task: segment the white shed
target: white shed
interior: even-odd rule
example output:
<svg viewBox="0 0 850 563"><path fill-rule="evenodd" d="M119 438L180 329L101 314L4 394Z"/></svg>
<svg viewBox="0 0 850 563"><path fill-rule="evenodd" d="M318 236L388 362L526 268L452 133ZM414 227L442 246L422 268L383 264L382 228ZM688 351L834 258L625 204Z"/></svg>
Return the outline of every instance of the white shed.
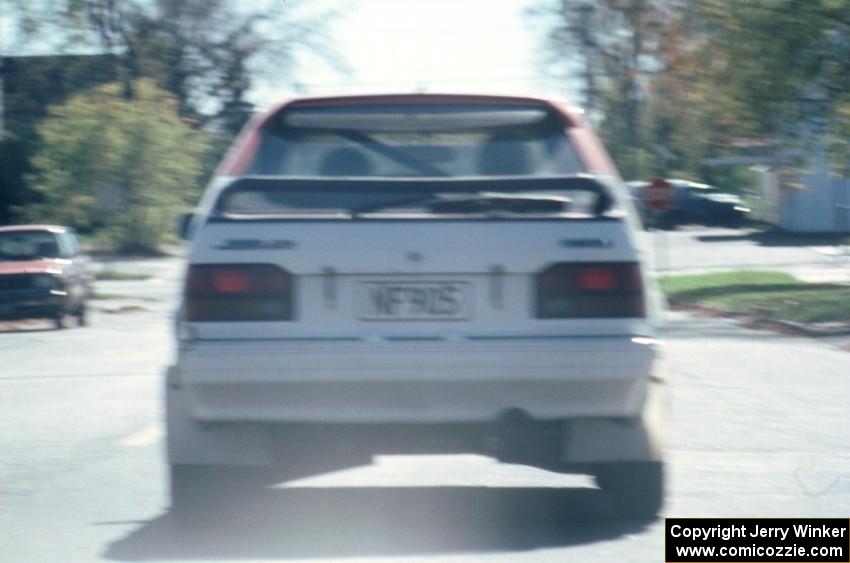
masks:
<svg viewBox="0 0 850 563"><path fill-rule="evenodd" d="M811 233L835 233L850 232L850 178L842 177L832 172L826 164L822 162L811 169L784 173L765 167L756 167L756 173L763 206L759 218L790 232Z"/></svg>

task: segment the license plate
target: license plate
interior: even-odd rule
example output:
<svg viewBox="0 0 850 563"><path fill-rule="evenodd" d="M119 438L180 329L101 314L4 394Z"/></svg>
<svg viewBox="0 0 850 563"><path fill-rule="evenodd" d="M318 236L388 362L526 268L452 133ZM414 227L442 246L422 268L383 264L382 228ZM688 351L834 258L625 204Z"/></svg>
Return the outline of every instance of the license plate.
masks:
<svg viewBox="0 0 850 563"><path fill-rule="evenodd" d="M470 319L472 315L472 291L471 284L467 282L361 282L356 285L355 296L355 306L358 318L365 320L463 320Z"/></svg>

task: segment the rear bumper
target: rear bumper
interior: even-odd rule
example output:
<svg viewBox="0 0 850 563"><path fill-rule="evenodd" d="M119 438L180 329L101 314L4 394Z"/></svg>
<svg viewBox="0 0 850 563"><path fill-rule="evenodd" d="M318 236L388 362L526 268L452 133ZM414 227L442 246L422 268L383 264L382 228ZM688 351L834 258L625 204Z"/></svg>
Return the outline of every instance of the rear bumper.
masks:
<svg viewBox="0 0 850 563"><path fill-rule="evenodd" d="M518 409L537 419L558 419L582 417L635 417L642 411L658 354L657 343L650 338L600 337L529 338L445 341L300 341L292 340L195 342L180 349L177 367L170 373L170 388L181 391L191 417L201 422L332 423L407 423L490 422L506 411Z"/></svg>

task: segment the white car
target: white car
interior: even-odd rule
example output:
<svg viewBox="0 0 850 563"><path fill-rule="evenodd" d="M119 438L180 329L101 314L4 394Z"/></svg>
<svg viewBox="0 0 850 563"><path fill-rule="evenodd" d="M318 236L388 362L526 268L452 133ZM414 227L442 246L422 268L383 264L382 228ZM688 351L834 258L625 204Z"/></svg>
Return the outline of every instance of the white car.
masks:
<svg viewBox="0 0 850 563"><path fill-rule="evenodd" d="M660 301L644 267L632 205L606 152L577 111L554 101L514 97L413 94L302 99L283 104L251 122L236 141L186 226L192 241L178 326L178 360L167 374L167 447L174 515L191 520L261 483L273 483L314 471L369 462L372 455L385 453L472 452L555 471L591 474L622 513L649 517L657 512L663 499L662 408L665 383L659 372L659 344L654 335Z"/></svg>

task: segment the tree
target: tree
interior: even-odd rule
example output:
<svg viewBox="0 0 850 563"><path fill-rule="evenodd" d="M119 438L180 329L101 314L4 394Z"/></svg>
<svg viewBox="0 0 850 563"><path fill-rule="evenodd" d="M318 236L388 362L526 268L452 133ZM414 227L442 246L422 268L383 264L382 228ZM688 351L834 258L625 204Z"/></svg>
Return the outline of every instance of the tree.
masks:
<svg viewBox="0 0 850 563"><path fill-rule="evenodd" d="M647 134L646 102L652 77L659 69L660 52L664 49L665 32L681 3L676 0L543 0L537 13L544 16L551 26L547 42L551 60L573 57L581 68L579 80L583 83L584 104L592 119L600 123L602 136L622 172L629 177L645 176L650 170L653 157Z"/></svg>
<svg viewBox="0 0 850 563"><path fill-rule="evenodd" d="M282 84L296 83L296 51L303 50L322 57L338 70L346 69L323 31L335 13L335 0L259 0L246 4L231 0L16 0L5 0L7 21L18 23L14 28L16 51L26 51L28 40L38 52L63 53L94 53L100 58L97 76L106 75L122 84L122 95L129 100L135 96L134 85L141 79L149 79L176 98L179 116L187 118L192 126L216 137L203 163L208 177L232 138L255 111L248 95L257 76L272 76ZM8 142L0 142L0 222L21 220L14 210L32 201L34 191L24 182L30 167L29 158L41 141L33 131L45 108L28 102L25 94L17 97L16 104L33 110L8 121ZM51 84L49 104L64 100L71 93L78 92L94 82L81 74L55 70L43 71L40 64L27 71L38 82L53 82L56 75L65 77L60 90ZM66 55L62 64L76 66L73 55ZM42 102L48 95L35 96Z"/></svg>
<svg viewBox="0 0 850 563"><path fill-rule="evenodd" d="M833 164L838 170L847 170L850 165L850 88L846 79L850 68L850 0L753 0L746 2L727 0L705 0L692 10L702 24L701 35L704 51L711 54L700 72L704 78L699 88L708 96L706 107L700 111L709 116L712 156L734 151L739 140L768 141L773 148L772 160L794 167L819 150L817 146L827 146L832 150Z"/></svg>
<svg viewBox="0 0 850 563"><path fill-rule="evenodd" d="M111 83L75 96L62 105L52 107L39 129L43 144L32 160L34 171L29 184L41 195L43 202L22 210L29 220L73 225L79 228L99 228L111 233L116 250L127 252L153 252L173 229L177 211L196 198L201 170L201 160L207 148L207 136L193 128L178 114L178 100L148 79L132 83L134 98L129 100L123 97L123 84Z"/></svg>
<svg viewBox="0 0 850 563"><path fill-rule="evenodd" d="M790 139L799 136L806 128L801 126L815 118L831 122L833 129L846 126L840 109L850 103L850 87L846 78L850 72L850 0L755 0L744 3L736 3L729 0L712 0L732 16L723 19L714 38L728 56L717 72L717 79L723 81L748 110L751 128L758 133Z"/></svg>
<svg viewBox="0 0 850 563"><path fill-rule="evenodd" d="M547 44L549 62L573 60L570 77L584 85L585 102L618 166L626 177L644 177L650 174L681 175L707 179L719 176L706 162L733 152L741 142L768 140L782 146L804 143L818 128L831 130L833 156L844 165L848 165L850 90L846 77L850 68L850 0L704 0L696 3L679 0L539 0L550 28Z"/></svg>
<svg viewBox="0 0 850 563"><path fill-rule="evenodd" d="M77 43L94 41L99 49L111 55L124 85L124 95L131 98L133 81L143 77L151 78L177 98L181 115L202 121L212 117L231 134L237 131L254 110L245 97L258 70L251 65L261 64L270 71L294 80L294 52L301 47L324 57L339 68L343 67L322 31L332 17L334 10L309 8L316 3L305 0L268 0L253 4L250 9L233 0L51 0L62 4L60 26L74 31L73 40Z"/></svg>
<svg viewBox="0 0 850 563"><path fill-rule="evenodd" d="M661 48L657 53L657 69L648 88L647 112L648 130L647 136L656 158L653 174L683 176L704 179L709 172L704 163L706 159L718 156L734 139L752 132L746 117L746 109L717 75L719 69L725 67L728 55L722 42L716 40L717 22L729 16L728 12L714 13L710 0L703 3L680 6L671 16L662 31Z"/></svg>

